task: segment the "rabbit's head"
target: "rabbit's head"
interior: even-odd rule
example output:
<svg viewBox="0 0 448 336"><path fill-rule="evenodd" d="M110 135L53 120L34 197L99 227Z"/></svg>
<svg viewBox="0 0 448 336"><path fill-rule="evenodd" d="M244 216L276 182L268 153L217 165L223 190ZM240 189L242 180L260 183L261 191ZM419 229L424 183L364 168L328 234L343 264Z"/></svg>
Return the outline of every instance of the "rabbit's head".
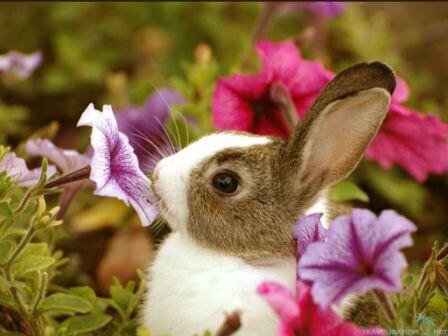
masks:
<svg viewBox="0 0 448 336"><path fill-rule="evenodd" d="M391 69L381 62L355 65L336 76L321 92L304 119L296 127L287 141L272 137L259 136L240 132L224 132L206 136L191 144L179 152L159 162L154 172L154 188L161 201L161 209L171 228L189 237L199 244L223 253L250 259L261 257L290 255L294 250L291 229L298 217L315 202L322 191L347 176L357 165L368 145L377 132L388 111L391 95L395 87L395 78Z"/></svg>

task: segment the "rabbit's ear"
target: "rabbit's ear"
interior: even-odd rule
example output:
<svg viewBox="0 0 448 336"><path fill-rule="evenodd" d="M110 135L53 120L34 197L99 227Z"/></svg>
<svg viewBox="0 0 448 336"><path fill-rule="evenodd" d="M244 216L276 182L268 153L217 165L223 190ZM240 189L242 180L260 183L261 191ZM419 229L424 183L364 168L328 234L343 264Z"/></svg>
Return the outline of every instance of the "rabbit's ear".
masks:
<svg viewBox="0 0 448 336"><path fill-rule="evenodd" d="M355 65L336 76L321 92L303 121L297 125L289 140L285 144L279 153L288 174L298 186L313 189L326 187L346 177L356 166L360 160L365 150L377 132L388 111L392 93L395 87L395 78L392 70L387 66L378 62Z"/></svg>

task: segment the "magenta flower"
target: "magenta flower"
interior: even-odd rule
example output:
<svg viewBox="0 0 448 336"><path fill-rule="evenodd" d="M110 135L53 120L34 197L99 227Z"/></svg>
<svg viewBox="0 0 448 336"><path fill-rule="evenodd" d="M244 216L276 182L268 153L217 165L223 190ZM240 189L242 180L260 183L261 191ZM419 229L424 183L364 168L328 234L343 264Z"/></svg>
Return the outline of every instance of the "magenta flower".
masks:
<svg viewBox="0 0 448 336"><path fill-rule="evenodd" d="M249 75L236 75L218 80L212 99L213 125L220 130L235 130L246 131L258 134L279 136L285 138L289 135L289 131L281 115L279 107L271 98L271 88L274 83L281 83L289 89L291 97L299 115L303 116L310 107L319 92L332 77L332 73L325 70L320 62L315 62L302 59L300 53L293 43L289 41L277 43L264 40L257 43L256 48L262 63L262 69L260 73Z"/></svg>
<svg viewBox="0 0 448 336"><path fill-rule="evenodd" d="M171 154L174 150L169 140L167 132L164 128L170 114L170 106L184 104L185 100L177 91L169 89L159 89L152 94L143 106L139 107L128 107L116 115L119 130L128 136L130 144L133 148L139 160L140 167L144 172L152 171L158 161L162 158L162 154Z"/></svg>
<svg viewBox="0 0 448 336"><path fill-rule="evenodd" d="M325 309L334 303L339 303L346 295L356 293L362 294L374 289L378 289L386 291L398 291L402 289L401 276L403 270L407 265L406 260L399 249L412 245L410 233L415 231L416 227L410 221L391 210L383 211L378 218L371 211L363 209L355 209L350 216L342 216L335 219L327 232L327 239L323 242L316 242L309 245L298 263L298 271L300 278L312 282L312 294L315 302Z"/></svg>
<svg viewBox="0 0 448 336"><path fill-rule="evenodd" d="M293 230L293 234L297 241L297 256L298 260L304 253L309 244L313 242L324 241L326 236L326 229L322 225L320 221L322 216L321 212L316 214L306 215L301 217L297 222Z"/></svg>
<svg viewBox="0 0 448 336"><path fill-rule="evenodd" d="M150 187L151 182L144 173L140 170L137 157L129 143L127 136L119 131L116 120L110 105L103 106L103 112L97 111L91 103L83 113L78 123L78 126L92 126L91 141L91 145L93 149L93 155L90 168L90 178L96 185L95 194L103 196L115 197L134 207L138 214L143 225L147 226L153 221L157 214L157 211L154 205L155 199Z"/></svg>
<svg viewBox="0 0 448 336"><path fill-rule="evenodd" d="M362 335L367 334L362 329L352 324L341 319L330 309L322 309L314 303L313 299L310 293L310 287L302 281L297 281L297 300L288 289L277 283L265 281L258 287L257 292L262 296L278 315L280 319L280 324L277 330L277 336L300 336L304 335L311 336L349 336ZM373 329L380 330L378 327Z"/></svg>
<svg viewBox="0 0 448 336"><path fill-rule="evenodd" d="M39 181L41 173L41 168L28 169L25 161L21 158L17 157L15 153L11 152L4 155L0 163L0 172L5 171L10 178L18 182L20 187L29 187L35 185ZM56 167L48 165L46 174L48 179L57 172Z"/></svg>
<svg viewBox="0 0 448 336"><path fill-rule="evenodd" d="M0 56L0 73L10 74L20 79L24 79L28 78L35 69L39 66L42 61L42 54L39 52L35 52L31 54L24 54L14 51L8 53Z"/></svg>
<svg viewBox="0 0 448 336"><path fill-rule="evenodd" d="M420 183L424 182L430 173L441 174L448 170L448 125L441 122L437 116L429 115L425 115L400 105L407 100L409 93L406 83L402 80L398 80L396 90L393 96L390 111L379 132L368 148L366 154L367 158L377 161L382 168L388 169L395 163L403 168Z"/></svg>

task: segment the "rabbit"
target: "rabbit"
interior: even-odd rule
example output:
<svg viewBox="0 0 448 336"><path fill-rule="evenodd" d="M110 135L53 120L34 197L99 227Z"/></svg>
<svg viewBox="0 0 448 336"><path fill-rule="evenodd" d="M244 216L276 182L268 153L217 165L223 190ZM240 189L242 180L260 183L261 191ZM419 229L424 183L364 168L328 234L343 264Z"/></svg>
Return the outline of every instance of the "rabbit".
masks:
<svg viewBox="0 0 448 336"><path fill-rule="evenodd" d="M325 191L331 186L345 177L356 167L368 145L377 132L387 113L395 84L394 72L382 62L356 64L337 75L320 93L305 117L295 128L288 140L239 132L223 132L205 136L173 155L163 159L157 164L153 174L153 188L160 201L160 208L172 231L162 244L148 272L148 289L143 302L141 314L142 323L154 335L190 336L208 331L215 333L228 314L236 310L241 312L241 328L234 334L241 336L274 336L280 321L265 301L256 293L257 286L265 280L275 281L287 287L294 293L296 282L295 242L291 231L297 219L305 213L324 212L324 225L328 226L330 216Z"/></svg>

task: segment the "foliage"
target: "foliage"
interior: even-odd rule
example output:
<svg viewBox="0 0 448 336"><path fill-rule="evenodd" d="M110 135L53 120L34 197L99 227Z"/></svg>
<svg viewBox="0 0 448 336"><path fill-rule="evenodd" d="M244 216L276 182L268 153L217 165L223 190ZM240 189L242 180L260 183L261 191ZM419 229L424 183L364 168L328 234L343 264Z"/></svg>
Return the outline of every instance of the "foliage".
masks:
<svg viewBox="0 0 448 336"><path fill-rule="evenodd" d="M0 173L0 323L0 333L9 335L8 330L16 330L15 335L75 335L88 333L92 335L98 332L102 335L137 335L135 312L144 290L144 280L138 286L132 281L123 287L116 279L110 290L110 298L99 298L91 287L83 286L64 288L56 285L52 282L67 261L62 252L55 248L58 227L63 223L55 218L59 207L48 208L44 197L54 192L45 188L47 160L43 160L40 182L25 192L17 188L17 183L7 176L5 171ZM0 147L0 152L4 155L6 151L4 147Z"/></svg>

